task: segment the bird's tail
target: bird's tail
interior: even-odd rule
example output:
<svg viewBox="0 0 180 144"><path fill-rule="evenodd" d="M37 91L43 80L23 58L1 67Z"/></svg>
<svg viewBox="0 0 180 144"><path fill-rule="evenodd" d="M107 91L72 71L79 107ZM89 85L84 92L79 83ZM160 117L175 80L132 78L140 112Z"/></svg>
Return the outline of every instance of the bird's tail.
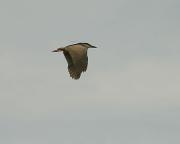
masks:
<svg viewBox="0 0 180 144"><path fill-rule="evenodd" d="M64 48L58 48L58 49L51 51L54 52L59 52L64 50Z"/></svg>

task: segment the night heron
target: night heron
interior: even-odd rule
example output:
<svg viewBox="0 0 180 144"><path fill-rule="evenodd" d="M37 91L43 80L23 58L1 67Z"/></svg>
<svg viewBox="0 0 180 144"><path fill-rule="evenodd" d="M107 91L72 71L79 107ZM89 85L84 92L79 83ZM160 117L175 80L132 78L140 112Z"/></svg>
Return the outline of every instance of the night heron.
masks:
<svg viewBox="0 0 180 144"><path fill-rule="evenodd" d="M64 55L67 61L68 65L68 69L70 76L74 79L79 79L81 75L81 73L86 71L87 70L88 60L87 52L88 48L95 48L97 47L90 45L92 44L86 43L79 43L75 44L69 45L65 47L59 48L51 52L63 52Z"/></svg>

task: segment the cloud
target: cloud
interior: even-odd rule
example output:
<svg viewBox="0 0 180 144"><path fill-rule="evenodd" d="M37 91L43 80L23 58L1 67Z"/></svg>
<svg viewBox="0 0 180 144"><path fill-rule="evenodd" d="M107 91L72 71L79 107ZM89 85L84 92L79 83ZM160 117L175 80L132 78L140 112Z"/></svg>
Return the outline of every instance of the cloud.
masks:
<svg viewBox="0 0 180 144"><path fill-rule="evenodd" d="M138 0L134 1L130 0L95 1L97 0L85 1L81 0L73 1L61 1L55 0L51 1L33 0L26 2L20 0L13 2L4 1L0 8L1 25L0 30L0 36L1 40L0 47L0 75L1 79L0 84L0 128L1 138L2 143L44 143L110 143L158 143L178 143L179 137L179 97L180 93L179 86L180 82L179 53L180 44L179 39L180 34L179 27L179 0L156 0L148 1ZM81 41L87 41L99 47L95 50L89 50L89 60L88 71L82 75L81 79L77 81L71 79L67 71L67 65L63 56L59 54L51 54L52 49L62 46Z"/></svg>

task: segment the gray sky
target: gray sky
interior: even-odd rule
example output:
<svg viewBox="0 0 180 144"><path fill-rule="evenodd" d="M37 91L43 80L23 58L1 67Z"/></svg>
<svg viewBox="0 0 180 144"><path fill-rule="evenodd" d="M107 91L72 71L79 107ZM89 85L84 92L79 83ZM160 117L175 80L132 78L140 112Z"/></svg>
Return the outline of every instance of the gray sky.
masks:
<svg viewBox="0 0 180 144"><path fill-rule="evenodd" d="M74 1L62 0L33 0L29 1L23 0L0 0L0 17L1 21L0 28L0 75L1 79L0 84L0 143L7 144L93 144L171 144L179 144L180 124L180 46L180 0L105 0L107 1L99 0L78 0ZM88 42L98 47L98 49L89 49L89 64L88 71L82 75L80 80L76 81L71 79L67 71L67 65L63 55L51 53L52 50L58 47L67 45L77 42Z"/></svg>

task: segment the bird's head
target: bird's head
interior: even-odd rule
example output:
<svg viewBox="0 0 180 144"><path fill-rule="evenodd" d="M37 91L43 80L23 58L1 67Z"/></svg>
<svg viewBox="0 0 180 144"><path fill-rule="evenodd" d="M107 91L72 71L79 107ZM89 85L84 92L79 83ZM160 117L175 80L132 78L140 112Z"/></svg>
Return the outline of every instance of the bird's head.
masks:
<svg viewBox="0 0 180 144"><path fill-rule="evenodd" d="M88 43L78 43L81 45L87 48L97 48L97 47L92 45Z"/></svg>

